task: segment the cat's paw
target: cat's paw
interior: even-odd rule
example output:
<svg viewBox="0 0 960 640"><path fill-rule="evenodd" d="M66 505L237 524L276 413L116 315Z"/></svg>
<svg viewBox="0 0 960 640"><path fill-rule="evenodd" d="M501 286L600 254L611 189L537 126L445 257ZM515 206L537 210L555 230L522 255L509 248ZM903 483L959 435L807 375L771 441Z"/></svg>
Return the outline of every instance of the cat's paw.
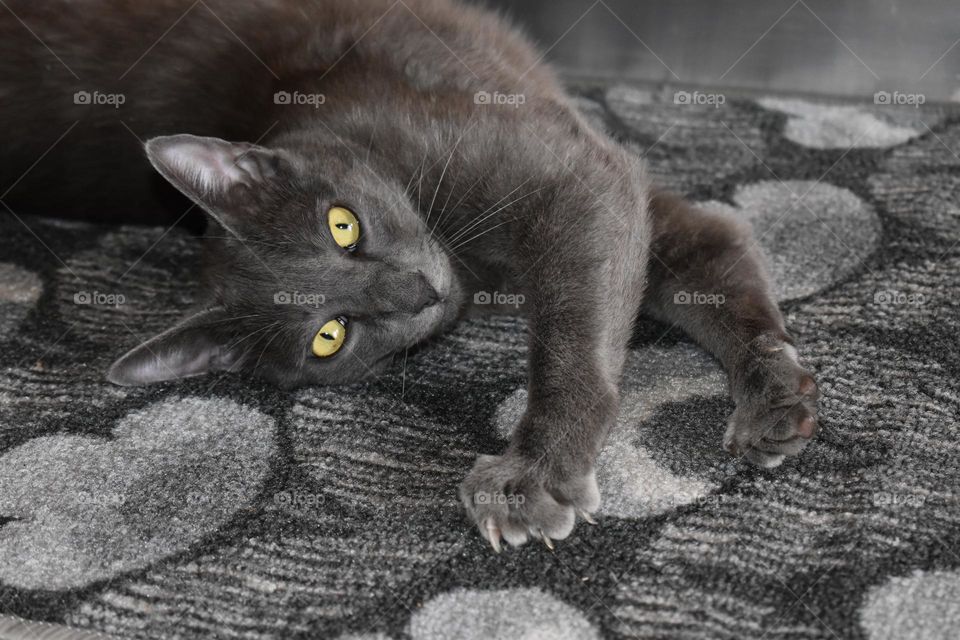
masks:
<svg viewBox="0 0 960 640"><path fill-rule="evenodd" d="M523 457L509 453L501 456L479 456L474 466L459 488L460 497L472 521L476 523L482 536L488 541L496 552L501 551L501 538L513 546L519 546L531 538L540 540L552 550L554 541L566 538L571 533L578 515L591 524L595 524L590 514L599 507L600 497L594 472L576 478L557 481L538 471L538 466Z"/></svg>
<svg viewBox="0 0 960 640"><path fill-rule="evenodd" d="M723 443L725 449L733 455L740 456L761 467L772 468L782 463L786 456L799 454L818 431L816 408L818 389L814 376L800 366L793 347L781 344L767 349L746 374L740 378L744 388L740 393L736 408L729 419Z"/></svg>

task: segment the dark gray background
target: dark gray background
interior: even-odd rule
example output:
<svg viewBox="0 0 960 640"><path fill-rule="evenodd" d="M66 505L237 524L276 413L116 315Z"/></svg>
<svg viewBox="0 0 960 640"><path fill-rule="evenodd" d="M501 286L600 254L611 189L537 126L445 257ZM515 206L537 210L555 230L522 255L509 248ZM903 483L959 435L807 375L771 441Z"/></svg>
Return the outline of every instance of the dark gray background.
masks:
<svg viewBox="0 0 960 640"><path fill-rule="evenodd" d="M924 94L928 101L947 100L960 93L960 2L953 0L597 0L480 0L515 17L548 53L548 58L569 77L609 78L715 86L764 91L785 91L863 97L881 91Z"/></svg>

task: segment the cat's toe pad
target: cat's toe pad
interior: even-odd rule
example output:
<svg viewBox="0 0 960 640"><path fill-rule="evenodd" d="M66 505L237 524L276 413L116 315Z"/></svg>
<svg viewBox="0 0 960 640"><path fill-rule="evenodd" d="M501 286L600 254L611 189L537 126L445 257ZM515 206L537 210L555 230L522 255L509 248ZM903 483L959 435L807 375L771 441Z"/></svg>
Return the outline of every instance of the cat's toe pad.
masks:
<svg viewBox="0 0 960 640"><path fill-rule="evenodd" d="M796 429L799 436L806 439L812 438L816 431L816 421L812 416L808 416L799 421Z"/></svg>

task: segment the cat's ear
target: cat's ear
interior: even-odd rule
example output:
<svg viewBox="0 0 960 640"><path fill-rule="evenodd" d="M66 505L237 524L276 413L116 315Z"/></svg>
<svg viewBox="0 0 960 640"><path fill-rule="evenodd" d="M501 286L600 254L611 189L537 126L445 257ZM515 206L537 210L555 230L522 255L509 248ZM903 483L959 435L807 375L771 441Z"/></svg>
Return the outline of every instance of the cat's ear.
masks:
<svg viewBox="0 0 960 640"><path fill-rule="evenodd" d="M131 350L116 361L107 372L107 379L112 383L125 386L134 386L200 375L213 371L229 369L236 361L235 354L222 346L226 341L221 337L225 328L226 312L221 308L212 308L199 311L182 320L173 327Z"/></svg>
<svg viewBox="0 0 960 640"><path fill-rule="evenodd" d="M288 162L281 152L246 143L232 143L218 138L183 135L155 137L145 144L147 156L154 167L170 182L188 197L215 217L241 215L245 207L255 204L259 188L287 168Z"/></svg>

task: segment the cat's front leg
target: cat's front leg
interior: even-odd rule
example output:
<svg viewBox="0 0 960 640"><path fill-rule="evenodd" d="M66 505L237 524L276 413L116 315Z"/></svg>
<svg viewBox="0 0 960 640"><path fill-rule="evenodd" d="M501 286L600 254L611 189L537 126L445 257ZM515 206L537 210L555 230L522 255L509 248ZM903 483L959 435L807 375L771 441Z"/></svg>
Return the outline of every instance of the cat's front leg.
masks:
<svg viewBox="0 0 960 640"><path fill-rule="evenodd" d="M724 449L762 467L776 467L787 457L801 453L817 432L818 387L813 374L802 366L786 330L763 265L763 258L748 228L731 218L698 208L673 195L660 192L652 197L651 215L654 231L645 309L654 317L683 329L720 359L729 374L731 394L736 404L723 439Z"/></svg>
<svg viewBox="0 0 960 640"><path fill-rule="evenodd" d="M551 194L552 216L540 215L522 230L526 246L520 256L530 329L530 355L527 411L514 429L507 451L497 456L481 456L460 487L460 496L471 518L494 548L499 551L501 537L513 546L532 538L541 540L549 547L572 532L577 515L589 522L600 501L594 470L595 460L618 413L618 386L645 278L648 236L645 197L633 181L623 180L618 190L607 190L608 200L600 203L592 191L577 187L567 192L562 188Z"/></svg>

